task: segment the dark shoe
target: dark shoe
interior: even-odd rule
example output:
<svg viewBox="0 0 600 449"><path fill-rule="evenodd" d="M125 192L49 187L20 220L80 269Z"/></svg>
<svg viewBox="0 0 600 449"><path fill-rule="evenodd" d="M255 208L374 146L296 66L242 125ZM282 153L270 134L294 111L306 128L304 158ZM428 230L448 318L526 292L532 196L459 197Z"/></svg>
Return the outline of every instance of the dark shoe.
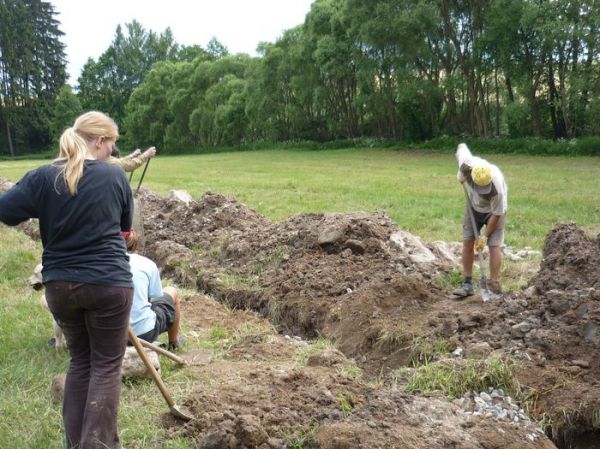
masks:
<svg viewBox="0 0 600 449"><path fill-rule="evenodd" d="M453 291L453 295L454 295L458 297L465 297L472 296L474 293L472 284L468 282L463 282L461 286Z"/></svg>
<svg viewBox="0 0 600 449"><path fill-rule="evenodd" d="M180 335L176 338L178 339L174 342L169 342L167 346L167 350L170 351L174 351L178 350L184 341L184 337Z"/></svg>

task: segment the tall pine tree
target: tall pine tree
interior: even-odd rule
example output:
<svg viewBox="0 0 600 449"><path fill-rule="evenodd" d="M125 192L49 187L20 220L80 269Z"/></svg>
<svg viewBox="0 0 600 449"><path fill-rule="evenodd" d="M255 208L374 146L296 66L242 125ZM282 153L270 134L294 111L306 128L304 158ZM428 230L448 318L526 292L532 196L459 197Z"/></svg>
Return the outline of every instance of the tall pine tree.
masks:
<svg viewBox="0 0 600 449"><path fill-rule="evenodd" d="M0 0L0 151L8 151L12 156L18 152L29 152L43 147L50 142L50 125L55 99L66 80L64 44L59 40L63 34L60 30L58 20L54 17L56 12L50 3L38 0Z"/></svg>

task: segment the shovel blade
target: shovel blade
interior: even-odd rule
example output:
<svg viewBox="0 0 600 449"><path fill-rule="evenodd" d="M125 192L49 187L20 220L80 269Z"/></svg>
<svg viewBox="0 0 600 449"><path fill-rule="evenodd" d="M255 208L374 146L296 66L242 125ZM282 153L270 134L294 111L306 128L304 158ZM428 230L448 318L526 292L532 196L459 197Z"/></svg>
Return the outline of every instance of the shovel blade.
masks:
<svg viewBox="0 0 600 449"><path fill-rule="evenodd" d="M496 294L489 290L487 283L487 279L483 277L480 281L479 286L479 292L483 302L486 302L492 300L498 299L501 295Z"/></svg>
<svg viewBox="0 0 600 449"><path fill-rule="evenodd" d="M185 407L174 404L170 407L170 411L172 415L178 418L183 420L188 421L193 419L193 416L189 410Z"/></svg>

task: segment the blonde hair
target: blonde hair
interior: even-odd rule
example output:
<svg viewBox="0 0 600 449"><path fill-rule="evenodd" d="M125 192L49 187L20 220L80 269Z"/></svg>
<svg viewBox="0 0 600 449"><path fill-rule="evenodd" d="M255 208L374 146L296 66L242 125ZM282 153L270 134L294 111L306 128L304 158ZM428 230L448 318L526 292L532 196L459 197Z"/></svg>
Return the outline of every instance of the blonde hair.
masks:
<svg viewBox="0 0 600 449"><path fill-rule="evenodd" d="M89 151L88 147L88 143L100 137L104 137L110 139L117 139L119 135L118 131L118 127L114 120L105 114L97 111L89 111L79 116L75 121L72 127L65 130L61 136L59 142L59 154L55 162L64 163L56 179L62 175L70 193L76 195L78 183L83 173L84 163Z"/></svg>
<svg viewBox="0 0 600 449"><path fill-rule="evenodd" d="M140 241L140 235L132 228L129 232L129 234L126 239L127 251L131 253L136 252L138 249Z"/></svg>

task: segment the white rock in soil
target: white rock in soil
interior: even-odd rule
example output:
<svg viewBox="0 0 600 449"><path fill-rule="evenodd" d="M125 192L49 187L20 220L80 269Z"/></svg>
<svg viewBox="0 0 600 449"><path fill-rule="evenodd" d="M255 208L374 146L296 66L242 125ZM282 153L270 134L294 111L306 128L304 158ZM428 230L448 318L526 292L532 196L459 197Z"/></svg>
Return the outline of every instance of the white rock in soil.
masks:
<svg viewBox="0 0 600 449"><path fill-rule="evenodd" d="M168 193L167 197L170 199L178 201L183 203L187 205L194 199L192 197L187 191L183 190L170 190Z"/></svg>

